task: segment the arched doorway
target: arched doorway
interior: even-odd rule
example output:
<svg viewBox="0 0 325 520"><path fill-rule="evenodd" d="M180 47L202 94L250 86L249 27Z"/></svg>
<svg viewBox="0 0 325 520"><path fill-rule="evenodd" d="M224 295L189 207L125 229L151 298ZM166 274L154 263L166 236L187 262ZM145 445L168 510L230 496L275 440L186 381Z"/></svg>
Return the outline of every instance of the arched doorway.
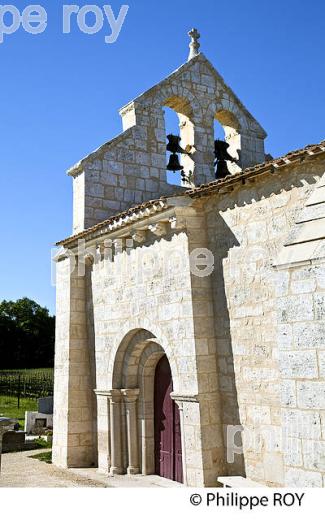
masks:
<svg viewBox="0 0 325 520"><path fill-rule="evenodd" d="M154 387L154 421L155 443L155 473L161 476L179 482L183 483L182 454L181 433L179 408L172 399L170 394L173 390L172 376L170 366L167 357L164 355L157 364L155 372Z"/></svg>
<svg viewBox="0 0 325 520"><path fill-rule="evenodd" d="M176 481L183 482L182 467L182 446L179 409L170 396L171 390L178 392L178 372L172 352L166 353L157 338L148 329L134 329L124 337L117 350L114 358L112 374L112 389L106 393L109 399L109 415L108 426L109 430L108 457L110 475L118 474L116 467L122 473L150 475L157 473ZM169 462L169 472L156 470L156 432L161 431L159 424L155 422L155 407L160 410L160 421L165 408L171 412L167 414L168 422L163 424L173 444L169 445L164 442L170 455ZM97 394L100 400L100 390ZM160 395L160 403L157 401ZM155 404L155 394L157 399Z"/></svg>

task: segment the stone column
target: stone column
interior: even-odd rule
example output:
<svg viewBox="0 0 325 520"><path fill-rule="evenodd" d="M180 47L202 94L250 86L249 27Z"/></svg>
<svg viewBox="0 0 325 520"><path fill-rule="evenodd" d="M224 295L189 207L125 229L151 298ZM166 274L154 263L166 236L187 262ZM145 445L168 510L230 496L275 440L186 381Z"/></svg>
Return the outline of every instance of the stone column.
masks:
<svg viewBox="0 0 325 520"><path fill-rule="evenodd" d="M132 475L133 474L137 474L140 472L139 463L138 435L137 412L137 401L139 394L139 389L123 389L122 394L124 399L126 411L127 431L128 459L128 464L127 473Z"/></svg>
<svg viewBox="0 0 325 520"><path fill-rule="evenodd" d="M94 392L97 398L97 436L98 458L98 472L108 475L110 470L111 464L110 437L110 406L109 391L95 389Z"/></svg>
<svg viewBox="0 0 325 520"><path fill-rule="evenodd" d="M123 466L122 457L121 413L121 398L122 400L121 390L114 389L107 393L110 400L110 419L111 451L111 460L110 475L113 476L116 474L121 474L125 473Z"/></svg>

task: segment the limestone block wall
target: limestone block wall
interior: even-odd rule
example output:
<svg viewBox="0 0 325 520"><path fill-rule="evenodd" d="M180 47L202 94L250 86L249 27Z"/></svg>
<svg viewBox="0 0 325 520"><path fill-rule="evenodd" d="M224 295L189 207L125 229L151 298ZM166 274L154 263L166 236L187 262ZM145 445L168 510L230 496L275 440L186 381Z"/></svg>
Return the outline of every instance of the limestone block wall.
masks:
<svg viewBox="0 0 325 520"><path fill-rule="evenodd" d="M92 284L94 315L97 389L103 394L99 397L98 438L99 461L101 470L106 472L109 461L109 438L110 421L104 392L115 387L114 373L118 352L126 337L141 331L146 335L149 331L167 355L172 370L175 399L182 407L184 450L183 456L186 460L186 481L188 485L216 485L216 475L223 473L223 455L221 421L219 412L215 346L212 313L212 297L208 279L193 280L189 264L189 249L202 243L202 228L204 219L202 215L186 217L186 223L190 231L169 229L165 235L159 238L148 230L144 244L135 245L114 255L113 259L103 258L93 265ZM140 467L144 467L142 451L140 446Z"/></svg>
<svg viewBox="0 0 325 520"><path fill-rule="evenodd" d="M231 146L231 153L239 159L239 163L242 168L256 164L264 161L264 139L266 135L264 131L222 79L205 57L201 54L184 65L166 79L130 103L121 110L124 132L81 161L68 172L73 177L74 191L74 232L79 232L137 203L173 193L182 188L167 183L166 170L166 131L163 107L168 106L178 113L180 121L180 132L183 148L190 145L192 155L182 157L186 173L193 172L196 185L214 180L214 119L219 119L225 130L226 139Z"/></svg>
<svg viewBox="0 0 325 520"><path fill-rule="evenodd" d="M278 337L281 386L283 436L284 440L285 484L292 486L325 486L325 438L324 434L325 404L325 373L324 368L325 348L325 174L324 174L298 214L284 245L275 262L281 284L281 289L278 300Z"/></svg>
<svg viewBox="0 0 325 520"><path fill-rule="evenodd" d="M282 376L279 363L278 334L278 318L279 298L288 291L288 275L275 271L273 264L309 194L315 189L315 183L324 170L324 163L303 164L287 168L281 173L258 179L230 192L216 195L206 203L207 221L210 245L215 257L214 284L214 308L218 358L220 390L226 448L232 438L227 439L227 427L238 424L242 429L243 455L234 453L234 463L228 462L228 474L245 474L250 478L271 485L282 485L289 480L285 472L285 466L288 462L288 454L284 455L282 446L281 387ZM311 320L314 312L310 302L312 295L292 294L281 307L291 326L290 320ZM296 384L300 391L299 399L304 403L312 390L312 382L307 378L316 375L316 358L310 345L311 355L301 370L306 370L307 380ZM291 283L299 285L299 275L294 275ZM316 282L305 281L313 292ZM240 445L240 433L235 439L235 445ZM319 320L314 327L321 327Z"/></svg>
<svg viewBox="0 0 325 520"><path fill-rule="evenodd" d="M126 334L139 327L148 330L159 337L159 331L163 339L168 340L167 353L171 365L177 371L174 380L175 390L179 391L178 366L183 365L182 391L197 393L197 381L192 376L196 369L193 359L194 346L192 342L186 343L186 338L193 338L190 280L187 265L188 259L184 254L187 243L185 232L169 238L156 239L149 235L149 242L144 245L139 244L126 250L124 241L120 251L114 254L112 258L103 258L93 265L92 280L95 336L97 388L111 389L113 382L113 366L117 350ZM150 263L152 254L158 263L152 269ZM177 347L181 356L177 359L174 351ZM161 323L165 324L162 332ZM187 345L182 349L183 342Z"/></svg>
<svg viewBox="0 0 325 520"><path fill-rule="evenodd" d="M285 472L284 477L284 485L303 487L307 486L318 487L325 486L325 432L324 428L325 414L325 281L325 263L291 268L281 272L282 282L281 296L278 300L278 339L281 382L282 423L283 427Z"/></svg>

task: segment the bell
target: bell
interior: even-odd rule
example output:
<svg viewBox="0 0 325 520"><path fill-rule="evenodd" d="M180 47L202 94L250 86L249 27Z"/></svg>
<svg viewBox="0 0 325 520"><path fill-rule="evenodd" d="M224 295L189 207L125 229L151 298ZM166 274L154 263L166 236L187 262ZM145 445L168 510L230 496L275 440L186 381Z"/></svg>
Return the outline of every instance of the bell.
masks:
<svg viewBox="0 0 325 520"><path fill-rule="evenodd" d="M168 140L169 141L166 147L167 151L174 153L188 154L189 153L180 146L181 137L176 135L170 134L166 136Z"/></svg>
<svg viewBox="0 0 325 520"><path fill-rule="evenodd" d="M229 144L224 141L220 140L215 140L215 158L220 161L224 160L224 161L228 160L234 162L235 162L234 157L230 156L228 152Z"/></svg>
<svg viewBox="0 0 325 520"><path fill-rule="evenodd" d="M217 168L215 176L217 180L225 177L230 173L228 169L227 162L226 160L219 160L217 163Z"/></svg>
<svg viewBox="0 0 325 520"><path fill-rule="evenodd" d="M172 171L174 172L183 170L183 166L180 164L178 155L176 153L172 153L170 156L168 166L167 164L167 169L168 171Z"/></svg>
<svg viewBox="0 0 325 520"><path fill-rule="evenodd" d="M227 142L220 140L215 140L215 151L214 149L215 157L215 163L213 163L217 166L215 174L217 180L225 177L231 173L228 168L227 161L234 163L238 163L228 152L229 145Z"/></svg>

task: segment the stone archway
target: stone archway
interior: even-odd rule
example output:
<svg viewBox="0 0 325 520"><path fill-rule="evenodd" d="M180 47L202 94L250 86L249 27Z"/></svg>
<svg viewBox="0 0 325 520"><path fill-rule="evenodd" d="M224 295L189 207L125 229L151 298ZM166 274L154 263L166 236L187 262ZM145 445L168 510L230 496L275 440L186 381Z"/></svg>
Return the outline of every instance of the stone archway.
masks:
<svg viewBox="0 0 325 520"><path fill-rule="evenodd" d="M116 352L113 365L112 390L106 392L96 391L98 397L103 396L108 397L109 458L109 471L110 475L127 473L148 475L156 473L155 432L155 409L154 404L156 368L161 359L167 359L166 353L154 335L145 329L136 329L125 336ZM169 360L171 372L175 371L174 363ZM179 482L182 474L183 468L177 472ZM180 436L179 438L180 454L182 443ZM177 426L180 430L180 419ZM173 401L173 407L177 406Z"/></svg>

